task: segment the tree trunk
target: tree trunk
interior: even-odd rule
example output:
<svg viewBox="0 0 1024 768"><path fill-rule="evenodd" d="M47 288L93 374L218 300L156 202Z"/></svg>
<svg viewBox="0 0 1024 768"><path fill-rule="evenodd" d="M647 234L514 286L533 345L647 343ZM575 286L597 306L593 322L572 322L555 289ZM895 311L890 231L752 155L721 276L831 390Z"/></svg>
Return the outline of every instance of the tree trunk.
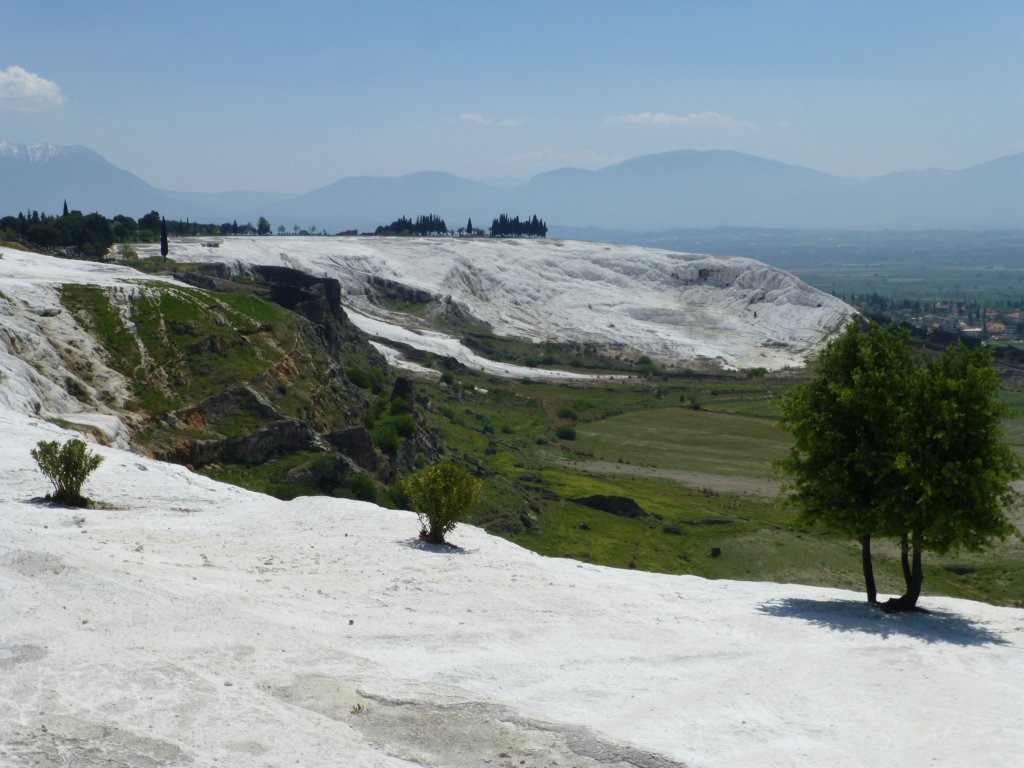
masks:
<svg viewBox="0 0 1024 768"><path fill-rule="evenodd" d="M888 612L899 612L915 610L923 585L922 555L918 533L915 531L910 545L911 553L911 559L908 563L908 548L907 535L903 536L901 543L901 562L906 582L906 591L901 597L888 600L884 608Z"/></svg>
<svg viewBox="0 0 1024 768"><path fill-rule="evenodd" d="M877 592L873 570L873 566L871 552L871 538L870 534L865 534L860 540L862 551L862 565L868 602L874 605L877 601Z"/></svg>
<svg viewBox="0 0 1024 768"><path fill-rule="evenodd" d="M905 581L906 589L909 590L912 582L912 575L909 554L909 544L908 535L905 531L901 538L901 565L903 576Z"/></svg>

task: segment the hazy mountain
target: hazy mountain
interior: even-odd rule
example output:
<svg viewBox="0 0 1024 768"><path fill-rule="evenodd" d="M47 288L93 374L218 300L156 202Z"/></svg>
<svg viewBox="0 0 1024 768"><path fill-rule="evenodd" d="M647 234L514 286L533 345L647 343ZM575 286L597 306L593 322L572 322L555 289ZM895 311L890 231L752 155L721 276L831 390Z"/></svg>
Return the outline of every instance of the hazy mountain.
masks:
<svg viewBox="0 0 1024 768"><path fill-rule="evenodd" d="M961 171L932 170L903 172L864 180L836 176L735 152L719 151L680 151L636 158L594 172L571 168L541 174L513 192L517 208L536 208L549 223L574 227L596 226L638 230L732 226L806 229L839 228L862 229L992 228L1024 226L1024 154L1005 157Z"/></svg>
<svg viewBox="0 0 1024 768"><path fill-rule="evenodd" d="M513 188L502 188L440 172L420 172L398 177L348 177L301 195L250 192L198 193L161 191L84 147L19 146L0 141L0 214L34 209L57 214L64 200L81 211L138 216L155 208L168 217L214 222L253 222L266 215L274 226L365 231L403 216L438 213L453 230L465 225L467 217L485 229L496 214L538 215L553 226L649 231L685 228L741 227L807 229L973 229L1024 228L1024 154L1008 156L962 170L928 170L893 173L865 180L838 176L732 151L679 151L638 157L595 171L569 167L543 173Z"/></svg>
<svg viewBox="0 0 1024 768"><path fill-rule="evenodd" d="M17 145L0 140L0 216L35 210L52 215L61 213L65 199L70 207L86 213L98 212L108 216L123 214L138 218L154 209L168 217L219 223L236 219L245 222L250 211L287 198L286 194L250 192L196 193L159 190L137 176L112 164L96 152L83 146L58 146L47 144Z"/></svg>
<svg viewBox="0 0 1024 768"><path fill-rule="evenodd" d="M163 192L136 176L111 164L95 152L83 146L60 147L47 144L37 144L22 146L0 141L0 209L4 216L34 209L49 214L60 214L65 200L69 207L86 213L99 212L109 216L123 213L137 218L154 209L169 214L176 203Z"/></svg>
<svg viewBox="0 0 1024 768"><path fill-rule="evenodd" d="M371 231L378 225L387 224L403 215L414 218L418 215L433 213L442 217L452 230L466 225L468 218L474 218L474 226L486 228L504 205L505 193L498 189L441 172L421 172L398 177L348 177L313 191L266 208L264 213L274 225L326 228L333 231L348 229Z"/></svg>
<svg viewBox="0 0 1024 768"><path fill-rule="evenodd" d="M295 196L291 194L240 190L215 193L168 191L164 193L179 203L178 207L193 212L182 215L175 215L174 218L188 218L206 223L219 223L236 220L256 224L264 209ZM208 211L207 217L200 217L198 211ZM256 215L252 216L252 211L257 211Z"/></svg>

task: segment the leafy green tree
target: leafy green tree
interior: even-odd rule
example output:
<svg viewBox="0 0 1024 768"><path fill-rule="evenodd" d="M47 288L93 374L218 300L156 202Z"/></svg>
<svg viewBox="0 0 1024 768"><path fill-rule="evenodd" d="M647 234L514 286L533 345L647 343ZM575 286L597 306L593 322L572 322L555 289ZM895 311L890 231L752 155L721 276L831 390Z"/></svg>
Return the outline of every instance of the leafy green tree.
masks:
<svg viewBox="0 0 1024 768"><path fill-rule="evenodd" d="M825 523L857 539L861 543L863 571L868 602L876 603L877 595L871 555L872 536L881 530L883 502L891 496L893 484L899 481L895 471L896 435L901 426L892 422L909 395L909 376L913 363L907 343L908 333L896 327L872 325L866 332L854 322L820 354L815 380L791 391L782 404L783 425L793 433L794 443L790 453L778 466L790 478L789 495L801 508L804 523Z"/></svg>
<svg viewBox="0 0 1024 768"><path fill-rule="evenodd" d="M444 544L446 535L452 531L457 523L465 520L476 501L482 486L482 481L476 478L460 465L449 462L427 466L406 478L402 486L410 502L420 519L421 527L420 537L431 543Z"/></svg>
<svg viewBox="0 0 1024 768"><path fill-rule="evenodd" d="M268 235L271 233L271 227L270 223L268 219L262 216L260 216L258 220L257 230L257 234L261 236Z"/></svg>
<svg viewBox="0 0 1024 768"><path fill-rule="evenodd" d="M153 210L141 217L138 222L140 229L146 230L155 235L159 232L160 223L162 219L158 211Z"/></svg>
<svg viewBox="0 0 1024 768"><path fill-rule="evenodd" d="M993 537L1006 536L1010 526L1002 510L1011 495L1010 481L1020 474L1017 459L1002 441L999 424L1004 411L998 401L999 383L987 352L955 345L930 362L915 357L908 346L908 331L899 327L854 324L826 347L819 359L817 378L790 393L782 403L783 424L793 433L794 446L778 466L790 478L789 495L801 508L803 521L824 523L860 540L867 599L874 604L877 598L871 555L872 536L892 537L900 543L906 592L886 605L893 610L910 610L916 606L923 581L921 558L924 549L942 553L962 547L977 550Z"/></svg>
<svg viewBox="0 0 1024 768"><path fill-rule="evenodd" d="M1003 511L1015 496L1010 483L1020 475L1020 462L1003 438L1001 421L1008 411L1000 402L1000 381L987 348L970 349L958 342L918 369L906 427L901 432L901 449L895 460L902 481L887 515L886 532L900 540L901 564L907 587L905 594L890 603L890 608L906 611L915 607L923 585L922 556L924 550L942 554L961 549L978 551L995 538L1004 538L1014 530Z"/></svg>
<svg viewBox="0 0 1024 768"><path fill-rule="evenodd" d="M59 503L81 507L88 506L88 501L80 492L87 477L104 461L101 456L89 452L85 443L78 439L72 439L61 445L54 441L40 441L30 453L42 472L54 485L53 499Z"/></svg>

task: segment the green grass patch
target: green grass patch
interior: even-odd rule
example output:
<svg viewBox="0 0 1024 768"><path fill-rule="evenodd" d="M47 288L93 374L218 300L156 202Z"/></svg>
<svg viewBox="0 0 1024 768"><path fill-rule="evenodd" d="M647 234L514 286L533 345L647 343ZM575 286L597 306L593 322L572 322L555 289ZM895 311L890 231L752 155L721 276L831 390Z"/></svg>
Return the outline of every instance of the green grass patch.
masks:
<svg viewBox="0 0 1024 768"><path fill-rule="evenodd" d="M634 412L578 426L576 442L578 448L592 452L595 457L612 461L627 460L632 464L717 474L760 477L774 476L771 463L785 455L790 445L789 435L769 420L742 415L681 408L668 408Z"/></svg>

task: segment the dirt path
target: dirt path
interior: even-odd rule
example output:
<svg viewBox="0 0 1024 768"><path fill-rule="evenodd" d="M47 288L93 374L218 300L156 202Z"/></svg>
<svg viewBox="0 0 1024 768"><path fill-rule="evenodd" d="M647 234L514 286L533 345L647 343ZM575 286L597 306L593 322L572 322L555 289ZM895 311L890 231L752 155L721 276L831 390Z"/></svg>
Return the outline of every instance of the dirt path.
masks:
<svg viewBox="0 0 1024 768"><path fill-rule="evenodd" d="M707 488L720 493L731 493L746 494L770 498L774 497L779 493L780 483L777 479L732 475L724 475L596 460L590 460L581 462L564 462L568 465L590 474L608 474L632 477L668 479L697 488Z"/></svg>

